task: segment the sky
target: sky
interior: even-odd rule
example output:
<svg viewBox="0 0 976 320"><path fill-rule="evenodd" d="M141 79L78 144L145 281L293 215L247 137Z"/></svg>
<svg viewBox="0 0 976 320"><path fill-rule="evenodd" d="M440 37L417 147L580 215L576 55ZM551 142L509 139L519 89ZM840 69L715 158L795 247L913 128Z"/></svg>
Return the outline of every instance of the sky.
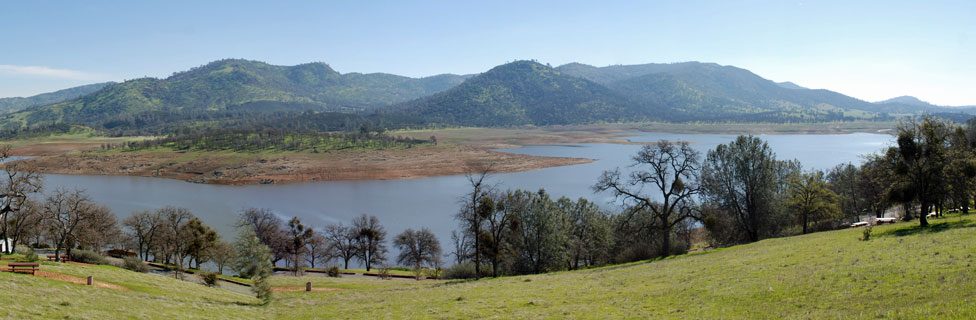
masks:
<svg viewBox="0 0 976 320"><path fill-rule="evenodd" d="M596 66L693 61L711 62L744 68L770 80L794 82L805 87L831 89L863 100L876 101L908 94L938 105L976 105L976 1L601 1L376 1L262 1L13 1L0 3L0 97L27 96L90 83L147 77L163 77L222 58L242 58L282 65L324 61L339 72L382 72L418 77L445 73L476 74L513 60L532 59L555 66L575 61Z"/></svg>

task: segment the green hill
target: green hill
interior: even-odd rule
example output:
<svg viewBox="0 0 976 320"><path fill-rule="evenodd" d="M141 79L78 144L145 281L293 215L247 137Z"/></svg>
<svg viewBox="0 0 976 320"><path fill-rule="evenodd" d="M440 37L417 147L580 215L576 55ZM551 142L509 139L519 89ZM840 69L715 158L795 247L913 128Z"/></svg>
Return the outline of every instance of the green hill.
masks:
<svg viewBox="0 0 976 320"><path fill-rule="evenodd" d="M733 120L782 122L803 121L828 121L883 118L878 112L861 110L870 103L825 90L791 89L772 81L763 78L745 69L709 63L687 62L670 64L617 65L601 68L575 63L556 68L567 73L604 84L619 93L647 106L670 109L670 120L686 121L691 120Z"/></svg>
<svg viewBox="0 0 976 320"><path fill-rule="evenodd" d="M635 104L605 87L591 81L567 75L550 67L531 61L517 61L496 67L472 78L453 88L435 95L394 106L393 112L421 118L437 123L478 126L547 125L554 125L625 121L639 121L647 118L643 112L637 109Z"/></svg>
<svg viewBox="0 0 976 320"><path fill-rule="evenodd" d="M19 111L31 107L56 103L76 98L99 90L109 85L114 84L114 82L99 83L80 86L37 95L29 97L20 97L0 98L0 114Z"/></svg>
<svg viewBox="0 0 976 320"><path fill-rule="evenodd" d="M686 62L667 64L620 65L597 67L576 63L559 66L556 70L600 83L646 106L670 109L671 120L732 120L744 120L782 122L854 120L858 119L889 120L889 115L902 114L945 113L974 114L974 110L902 103L898 101L889 101L877 104L864 101L828 90L804 88L789 82L777 83L763 78L745 69L711 63Z"/></svg>
<svg viewBox="0 0 976 320"><path fill-rule="evenodd" d="M445 90L463 81L464 76L442 75L418 79L380 73L370 74L340 74L323 63L311 63L292 66L279 66L248 60L221 60L183 72L176 73L165 79L143 78L110 85L101 90L79 98L51 105L30 108L7 116L0 120L6 128L55 122L79 123L98 127L119 117L130 117L154 113L174 113L198 115L237 109L241 106L272 105L280 111L322 110L341 111L371 109L428 95Z"/></svg>
<svg viewBox="0 0 976 320"><path fill-rule="evenodd" d="M261 306L254 297L153 275L136 273L108 266L81 266L42 262L41 270L79 277L93 275L96 280L124 287L127 291L89 287L41 277L0 272L0 297L4 302L0 318L174 318L189 319L350 318L554 318L709 318L834 318L971 319L976 317L976 249L970 239L976 238L976 216L968 215L936 219L930 227L922 229L912 222L875 227L869 241L860 240L863 229L849 229L767 240L745 245L678 256L664 260L584 270L473 281L425 281L346 278L274 276L271 284L276 287L302 287L309 281L316 288L335 288L324 292L277 292L269 305Z"/></svg>

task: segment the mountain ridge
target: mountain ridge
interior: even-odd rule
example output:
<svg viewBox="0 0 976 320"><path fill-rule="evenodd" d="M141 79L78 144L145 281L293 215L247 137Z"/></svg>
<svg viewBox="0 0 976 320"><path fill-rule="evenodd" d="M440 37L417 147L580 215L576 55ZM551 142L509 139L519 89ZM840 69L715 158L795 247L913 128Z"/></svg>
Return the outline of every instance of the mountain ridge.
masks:
<svg viewBox="0 0 976 320"><path fill-rule="evenodd" d="M0 114L19 111L30 107L39 106L56 103L72 99L95 92L109 85L115 84L115 82L103 82L73 87L26 97L16 97L0 98Z"/></svg>
<svg viewBox="0 0 976 320"><path fill-rule="evenodd" d="M0 117L0 127L8 131L55 123L79 124L99 129L127 128L132 129L162 125L161 133L179 126L285 112L322 111L357 113L372 112L392 116L409 116L412 121L390 121L386 123L423 123L450 125L504 126L575 124L656 120L661 121L812 122L866 120L891 120L907 115L937 114L961 120L976 113L976 109L934 106L912 97L899 97L875 104L825 89L808 89L791 82L774 82L743 68L706 62L655 63L598 67L574 62L555 67L528 60L522 60L500 65L477 75L443 74L420 78L413 78L386 73L340 73L321 61L285 66L244 59L223 59L175 73L165 78L143 78L108 84L92 92L68 100L45 105L36 105Z"/></svg>

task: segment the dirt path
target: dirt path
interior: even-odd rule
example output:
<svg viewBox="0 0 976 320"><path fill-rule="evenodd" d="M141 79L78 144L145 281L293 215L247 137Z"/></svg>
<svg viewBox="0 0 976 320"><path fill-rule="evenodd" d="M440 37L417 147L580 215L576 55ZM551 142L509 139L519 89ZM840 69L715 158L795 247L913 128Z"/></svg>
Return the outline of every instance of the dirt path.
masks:
<svg viewBox="0 0 976 320"><path fill-rule="evenodd" d="M83 285L87 285L87 279L79 277L72 276L46 271L38 270L35 272L35 276L47 278L56 280L78 284ZM129 289L118 285L99 281L97 279L92 283L96 287L116 290L125 291L129 291Z"/></svg>
<svg viewBox="0 0 976 320"><path fill-rule="evenodd" d="M272 287L272 292L305 292L307 288L303 286L297 287ZM336 288L313 287L312 290L314 292L322 292L337 291L342 289Z"/></svg>

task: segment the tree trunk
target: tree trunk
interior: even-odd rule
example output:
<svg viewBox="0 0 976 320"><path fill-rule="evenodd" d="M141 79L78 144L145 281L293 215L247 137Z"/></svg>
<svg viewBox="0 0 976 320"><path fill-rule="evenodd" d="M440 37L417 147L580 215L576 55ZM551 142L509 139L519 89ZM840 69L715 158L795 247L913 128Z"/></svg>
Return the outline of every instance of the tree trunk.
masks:
<svg viewBox="0 0 976 320"><path fill-rule="evenodd" d="M807 234L808 230L808 214L806 213L805 212L802 216L802 234Z"/></svg>
<svg viewBox="0 0 976 320"><path fill-rule="evenodd" d="M670 226L666 218L661 218L662 225L661 230L662 236L661 234L662 245L661 252L662 256L669 256L671 247L670 236Z"/></svg>
<svg viewBox="0 0 976 320"><path fill-rule="evenodd" d="M479 239L480 223L479 225L476 217L476 222L474 228L473 226L475 244L474 242L474 261L476 274L475 275L476 280L480 279L480 243ZM475 205L473 213L476 215L478 214L477 210L477 206Z"/></svg>
<svg viewBox="0 0 976 320"><path fill-rule="evenodd" d="M10 249L10 245L6 239L10 236L7 235L7 213L2 213L2 230L0 230L0 235L2 235L2 239L1 239L4 243L4 249L0 254L7 253L5 254L10 254L14 251Z"/></svg>
<svg viewBox="0 0 976 320"><path fill-rule="evenodd" d="M497 262L497 258L494 254L491 260L492 268L492 273L493 277L498 277Z"/></svg>

